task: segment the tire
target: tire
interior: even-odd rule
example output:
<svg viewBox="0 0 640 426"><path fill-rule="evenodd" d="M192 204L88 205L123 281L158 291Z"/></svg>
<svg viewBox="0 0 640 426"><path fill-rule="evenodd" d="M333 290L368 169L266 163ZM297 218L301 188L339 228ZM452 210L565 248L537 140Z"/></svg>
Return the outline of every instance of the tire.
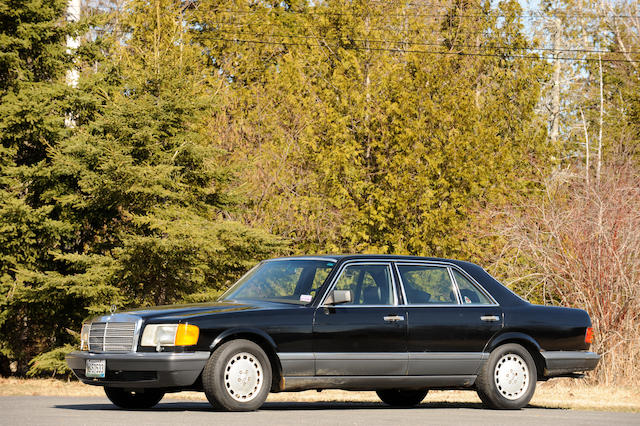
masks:
<svg viewBox="0 0 640 426"><path fill-rule="evenodd" d="M412 407L419 404L424 399L428 392L428 389L420 390L407 390L392 389L388 390L382 390L376 391L377 394L383 402L391 406L398 407Z"/></svg>
<svg viewBox="0 0 640 426"><path fill-rule="evenodd" d="M163 397L165 393L164 391L157 389L143 389L139 391L130 391L120 388L105 387L104 390L107 397L113 404L121 408L130 409L146 409L155 406Z"/></svg>
<svg viewBox="0 0 640 426"><path fill-rule="evenodd" d="M271 388L272 372L271 365L268 357L260 346L248 340L238 339L225 343L215 350L207 362L202 375L203 385L206 397L214 408L230 411L252 411L260 408L266 399Z"/></svg>
<svg viewBox="0 0 640 426"><path fill-rule="evenodd" d="M531 354L523 347L517 344L505 344L492 351L487 362L483 366L476 380L477 393L486 407L494 409L516 410L526 406L534 395L537 377L536 366Z"/></svg>

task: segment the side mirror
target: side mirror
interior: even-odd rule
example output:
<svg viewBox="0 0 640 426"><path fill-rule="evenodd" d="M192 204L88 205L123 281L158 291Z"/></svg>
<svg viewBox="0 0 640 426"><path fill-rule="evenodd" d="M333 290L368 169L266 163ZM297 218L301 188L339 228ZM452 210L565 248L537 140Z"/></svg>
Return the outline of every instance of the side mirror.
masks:
<svg viewBox="0 0 640 426"><path fill-rule="evenodd" d="M352 301L352 295L351 290L333 290L330 294L325 301L325 304L330 305L334 305L339 304L348 303Z"/></svg>

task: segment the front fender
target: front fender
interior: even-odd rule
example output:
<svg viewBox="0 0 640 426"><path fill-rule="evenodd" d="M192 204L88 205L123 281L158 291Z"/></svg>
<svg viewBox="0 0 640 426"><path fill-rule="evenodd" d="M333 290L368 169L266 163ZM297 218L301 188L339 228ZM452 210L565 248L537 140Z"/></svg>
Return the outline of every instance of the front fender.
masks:
<svg viewBox="0 0 640 426"><path fill-rule="evenodd" d="M212 351L223 342L230 337L236 336L241 337L245 336L247 337L256 336L269 345L273 352L277 354L277 346L275 342L272 337L268 335L265 331L257 328L245 327L241 327L239 328L234 328L228 329L219 334L213 341L209 347L209 350Z"/></svg>

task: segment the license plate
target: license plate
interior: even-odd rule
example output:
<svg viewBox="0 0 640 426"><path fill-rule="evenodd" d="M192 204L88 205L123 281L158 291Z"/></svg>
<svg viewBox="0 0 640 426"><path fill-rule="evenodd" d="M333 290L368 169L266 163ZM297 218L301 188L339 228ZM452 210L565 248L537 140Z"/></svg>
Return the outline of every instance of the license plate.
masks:
<svg viewBox="0 0 640 426"><path fill-rule="evenodd" d="M86 360L86 371L85 373L86 377L99 378L104 378L106 370L106 360Z"/></svg>

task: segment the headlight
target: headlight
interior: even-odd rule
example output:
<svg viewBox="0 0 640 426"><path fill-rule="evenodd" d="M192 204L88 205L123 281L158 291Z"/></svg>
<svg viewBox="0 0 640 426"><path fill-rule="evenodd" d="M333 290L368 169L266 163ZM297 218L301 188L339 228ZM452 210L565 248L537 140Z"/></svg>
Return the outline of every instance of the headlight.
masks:
<svg viewBox="0 0 640 426"><path fill-rule="evenodd" d="M88 347L89 341L89 336L91 325L89 324L83 324L82 327L80 337L81 335L81 343L80 350L87 350L90 348Z"/></svg>
<svg viewBox="0 0 640 426"><path fill-rule="evenodd" d="M141 346L149 346L153 347L168 346L183 346L194 345L197 343L199 335L199 327L188 324L152 324L146 326L144 330L141 342Z"/></svg>

